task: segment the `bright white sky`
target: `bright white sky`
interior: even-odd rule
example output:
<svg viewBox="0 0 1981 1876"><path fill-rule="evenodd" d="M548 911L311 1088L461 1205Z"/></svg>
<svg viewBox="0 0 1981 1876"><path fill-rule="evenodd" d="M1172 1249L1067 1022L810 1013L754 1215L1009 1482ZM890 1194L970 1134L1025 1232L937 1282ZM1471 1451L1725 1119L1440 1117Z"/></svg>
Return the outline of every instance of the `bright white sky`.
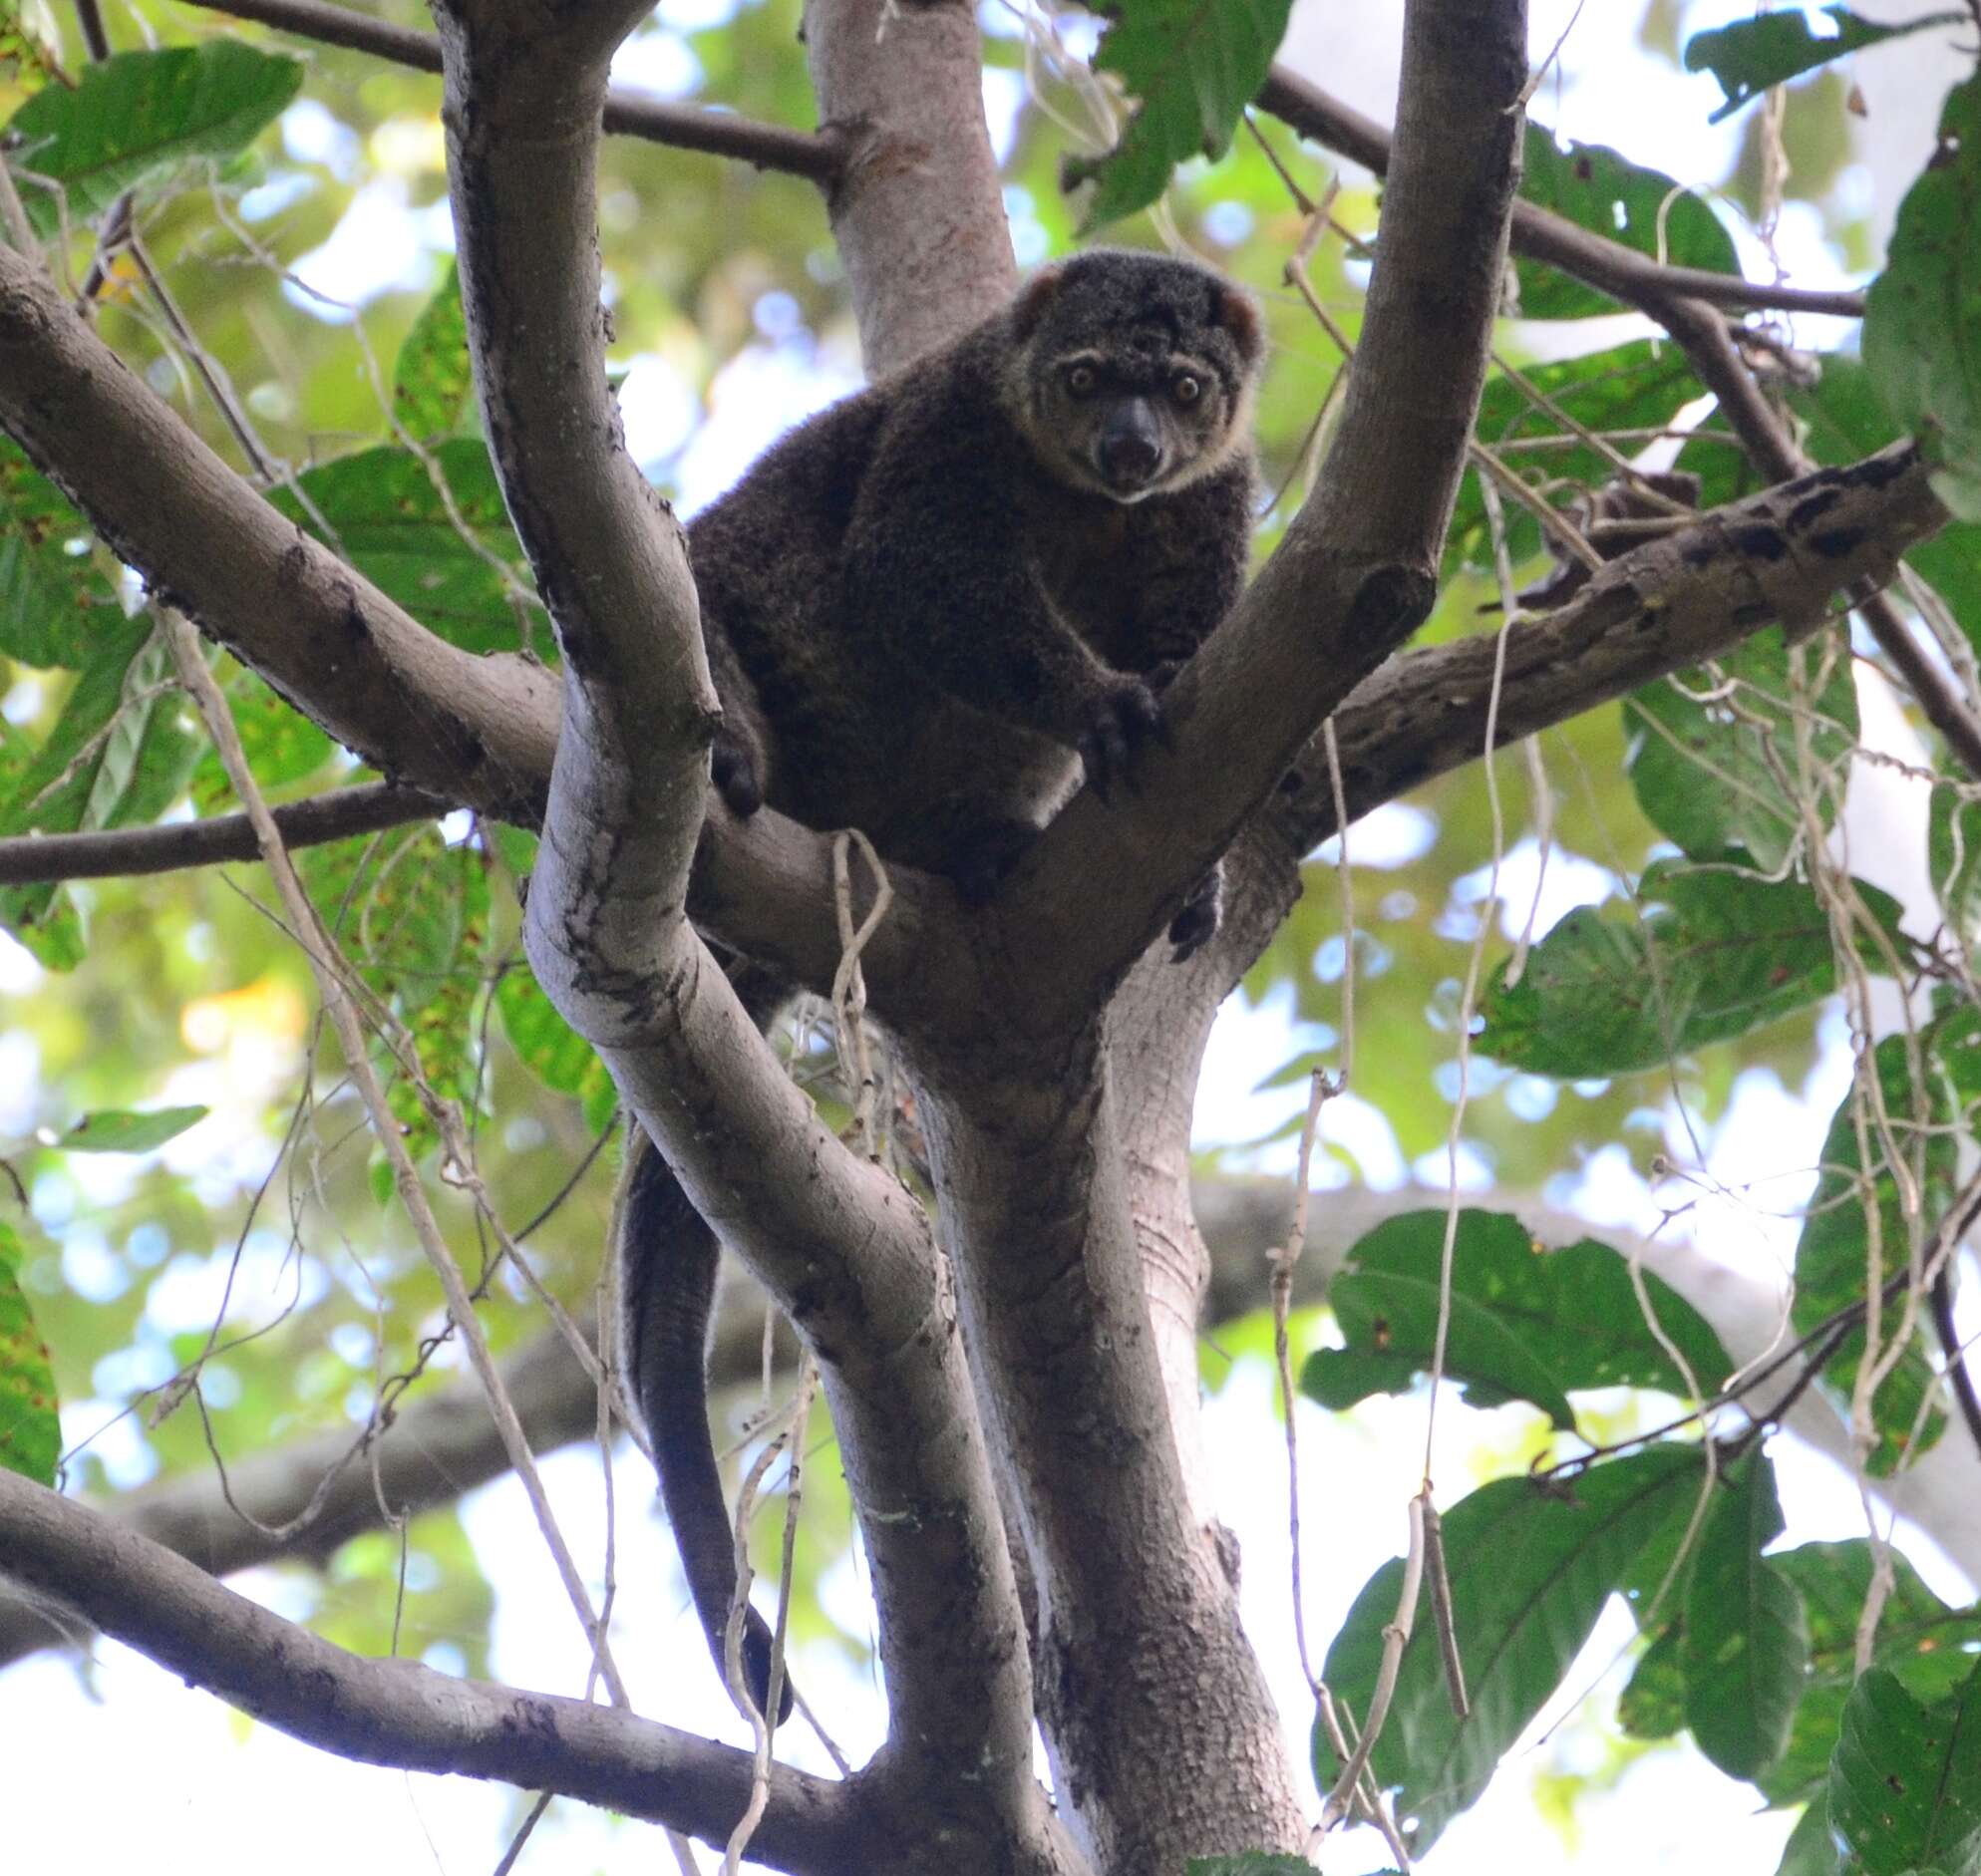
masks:
<svg viewBox="0 0 1981 1876"><path fill-rule="evenodd" d="M517 1807L508 1790L346 1764L249 1723L115 1644L103 1647L87 1688L71 1664L42 1656L0 1681L0 1761L7 1765L10 1835L20 1866L88 1872L147 1867L242 1876L279 1858L287 1876L337 1876L367 1868L477 1876L493 1867ZM1597 1735L1553 1711L1422 1866L1429 1874L1587 1870L1633 1876L1707 1866L1728 1872L1772 1872L1788 1823L1691 1752L1652 1752L1579 1807L1571 1839L1533 1802L1536 1779L1603 1763ZM1378 1401L1345 1417L1302 1407L1308 1628L1320 1650L1369 1572L1403 1546L1405 1498L1421 1454L1424 1403ZM695 400L659 359L641 360L625 390L629 436L642 460L666 460L690 508L730 483L778 432L850 386L849 366L823 358L768 305L762 338L717 381L714 422L691 441ZM1637 51L1638 3L1587 4L1535 109L1568 137L1610 144L1704 185L1725 172L1742 126L1705 124L1718 90ZM1293 1651L1282 1466L1265 1370L1244 1362L1206 1407L1211 1473L1244 1553L1245 1615L1304 1762L1309 1706ZM747 1743L710 1670L640 1458L621 1457L616 1652L643 1712ZM584 1646L515 1488L501 1483L472 1495L463 1511L481 1554L504 1560L495 1631L495 1671L512 1684L575 1693L584 1679ZM1835 1024L1829 1050L1805 1091L1750 1074L1709 1145L1712 1165L1742 1179L1781 1175L1759 1203L1786 1210L1800 1199L1847 1073ZM390 175L364 189L333 236L299 266L313 287L355 308L390 286L425 283L450 238L444 208L413 214ZM1199 1143L1251 1139L1283 1116L1299 1094L1250 1091L1297 1047L1284 1010L1232 1004L1215 1033L1197 1103ZM1857 60L1884 197L1919 165L1949 69L1911 45ZM1288 52L1374 116L1390 117L1395 49L1370 23L1385 8L1302 6ZM523 1858L522 1869L671 1869L660 1837L560 1804ZM1776 1444L1792 1541L1861 1532L1856 1493L1827 1463ZM878 1742L878 1690L848 1679L832 1654L798 1655L797 1676L856 1758ZM1650 1197L1619 1152L1601 1154L1551 1197L1602 1223L1654 1223ZM595 1571L604 1546L598 1471L591 1456L566 1452L544 1467L566 1535ZM1481 1416L1455 1406L1440 1415L1439 1480L1453 1497L1477 1480L1476 1453L1511 1444L1518 1407ZM1329 1133L1352 1150L1370 1183L1391 1188L1411 1175L1381 1114L1351 1096L1328 1107ZM1909 845L1878 830L1918 826L1922 808L1887 772L1859 771L1852 813L1872 816L1853 848L1868 859ZM623 78L674 95L696 84L694 57L678 37L654 32L622 61ZM1570 1696L1613 1700L1630 1624L1614 1610L1569 1681ZM1428 834L1421 815L1396 808L1357 829L1352 850L1365 866L1405 859ZM1813 211L1791 209L1778 250L1801 284L1840 278ZM356 161L349 134L305 100L284 121L296 156ZM1723 1212L1708 1230L1732 1257L1786 1256L1791 1237L1749 1212ZM1597 868L1555 865L1542 885L1540 927L1610 887ZM851 1563L826 1584L826 1606L856 1634L868 1622L864 1590ZM1515 847L1500 888L1517 925L1535 888L1532 842ZM1569 24L1570 0L1533 0L1536 59ZM679 31L725 16L729 0L673 0L660 15ZM1348 1836L1328 1849L1331 1876L1379 1866L1375 1845ZM1747 0L1701 0L1685 9L1684 32L1744 15ZM212 1136L218 1117L196 1130L213 1173L257 1146ZM0 960L0 996L31 993L37 972L17 949ZM1 1087L33 1075L32 1052L0 1033ZM1019 100L1006 74L986 81L994 128L1007 126ZM102 1262L84 1233L64 1264L86 1293ZM234 1586L282 1609L294 1590L261 1571ZM104 1402L72 1403L64 1427L72 1440L103 1422ZM280 1063L231 1060L203 1072L213 1082L279 1072ZM1910 1554L1946 1594L1959 1590L1957 1573L1916 1544ZM1838 185L1853 204L1873 198L1870 171L1859 166ZM790 1756L826 1770L816 1744L794 1735ZM194 1280L175 1304L197 1319L207 1300ZM207 1098L197 1066L171 1099ZM1904 897L1924 882L1881 877L1870 862L1860 868ZM115 1467L133 1448L113 1437L104 1449ZM1901 17L1907 5L1866 5L1872 17Z"/></svg>

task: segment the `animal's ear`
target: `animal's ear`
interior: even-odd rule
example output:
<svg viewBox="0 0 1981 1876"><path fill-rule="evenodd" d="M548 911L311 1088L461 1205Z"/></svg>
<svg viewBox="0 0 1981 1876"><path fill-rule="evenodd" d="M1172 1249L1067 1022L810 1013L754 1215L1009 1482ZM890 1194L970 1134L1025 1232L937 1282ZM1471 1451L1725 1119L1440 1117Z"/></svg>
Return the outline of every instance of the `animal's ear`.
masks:
<svg viewBox="0 0 1981 1876"><path fill-rule="evenodd" d="M1260 314L1255 301L1244 290L1224 281L1215 286L1215 320L1230 334L1247 366L1256 363L1263 347L1263 332Z"/></svg>
<svg viewBox="0 0 1981 1876"><path fill-rule="evenodd" d="M1014 334L1020 342L1029 341L1063 284L1065 270L1063 265L1053 265L1041 269L1027 281L1013 301L1010 314Z"/></svg>

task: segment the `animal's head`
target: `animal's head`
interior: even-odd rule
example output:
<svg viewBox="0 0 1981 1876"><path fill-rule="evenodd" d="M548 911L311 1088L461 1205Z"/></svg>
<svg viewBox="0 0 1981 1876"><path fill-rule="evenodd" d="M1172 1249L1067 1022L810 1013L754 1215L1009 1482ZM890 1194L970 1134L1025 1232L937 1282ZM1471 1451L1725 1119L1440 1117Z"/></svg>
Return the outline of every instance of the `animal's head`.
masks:
<svg viewBox="0 0 1981 1876"><path fill-rule="evenodd" d="M1017 424L1053 473L1069 483L1127 503L1175 489L1216 469L1245 445L1264 346L1257 306L1243 290L1195 262L1131 250L1099 249L1042 270L1024 286L1006 314L1016 347L1006 394Z"/></svg>

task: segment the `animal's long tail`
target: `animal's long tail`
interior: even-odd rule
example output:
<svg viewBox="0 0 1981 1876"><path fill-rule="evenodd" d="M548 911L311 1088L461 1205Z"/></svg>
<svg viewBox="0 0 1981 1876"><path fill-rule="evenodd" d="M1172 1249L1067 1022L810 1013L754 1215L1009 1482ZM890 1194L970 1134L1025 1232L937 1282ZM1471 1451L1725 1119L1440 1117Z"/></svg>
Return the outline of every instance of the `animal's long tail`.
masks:
<svg viewBox="0 0 1981 1876"><path fill-rule="evenodd" d="M719 1673L723 1671L723 1637L737 1582L733 1535L709 1423L706 1366L720 1255L719 1241L688 1199L666 1161L643 1132L635 1128L620 1247L625 1348L632 1388L654 1449L661 1492L696 1608ZM770 1627L754 1608L747 1612L742 1651L747 1686L760 1712L764 1711L769 1688L772 1642ZM781 1000L738 983L747 1005L763 1021ZM780 1723L791 1717L794 1691L787 1677L781 1701Z"/></svg>

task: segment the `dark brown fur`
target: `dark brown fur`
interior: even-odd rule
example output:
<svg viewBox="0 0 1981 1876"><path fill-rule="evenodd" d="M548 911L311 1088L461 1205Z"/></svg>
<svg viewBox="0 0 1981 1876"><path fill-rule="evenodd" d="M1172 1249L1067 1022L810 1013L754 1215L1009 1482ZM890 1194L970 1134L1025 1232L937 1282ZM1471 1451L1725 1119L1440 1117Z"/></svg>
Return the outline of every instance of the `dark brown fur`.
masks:
<svg viewBox="0 0 1981 1876"><path fill-rule="evenodd" d="M733 812L768 804L814 827L859 826L885 859L945 873L980 898L1085 777L1105 794L1159 728L1158 692L1236 601L1246 563L1254 469L1247 431L1262 342L1252 303L1207 269L1154 255L1099 250L1037 275L1004 310L958 341L799 427L688 528L706 639L727 722L714 751L715 782ZM704 1374L684 1352L705 1346L717 1245L650 1148L636 1148L622 1243L629 1356L697 1608L720 1663L721 1614L735 1591L734 1557L708 1436ZM1170 934L1181 955L1215 930L1218 899L1214 872L1178 914ZM754 1614L746 1641L747 1677L762 1706L770 1636ZM775 988L747 981L753 1014L775 1009Z"/></svg>

